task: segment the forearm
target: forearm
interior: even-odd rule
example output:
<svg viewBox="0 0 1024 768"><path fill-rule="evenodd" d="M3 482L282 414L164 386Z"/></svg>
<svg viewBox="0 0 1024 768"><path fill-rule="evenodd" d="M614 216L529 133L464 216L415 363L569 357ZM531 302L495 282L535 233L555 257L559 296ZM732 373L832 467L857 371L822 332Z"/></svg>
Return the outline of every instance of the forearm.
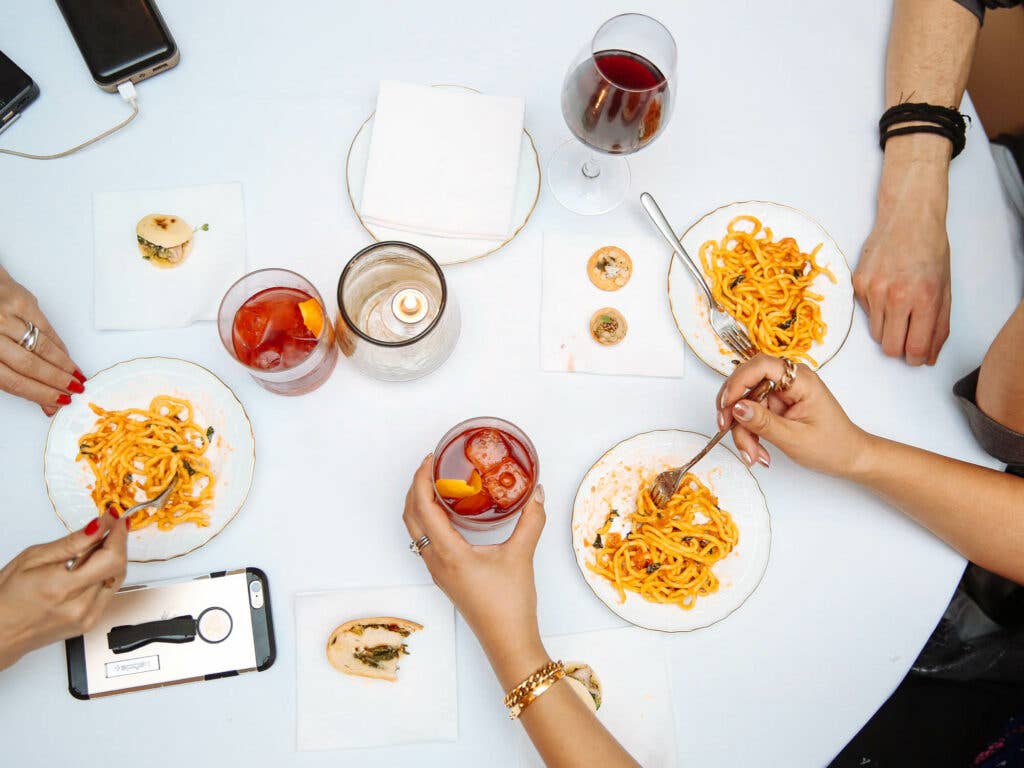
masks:
<svg viewBox="0 0 1024 768"><path fill-rule="evenodd" d="M589 768L596 765L605 768L634 768L638 765L613 737L566 682L558 682L525 709L519 719L545 764L549 768ZM503 690L509 691L550 660L538 635L519 638L509 635L487 643L485 649Z"/></svg>
<svg viewBox="0 0 1024 768"><path fill-rule="evenodd" d="M945 457L893 441L871 436L867 442L863 456L850 469L848 477L870 489L949 544L967 559L1018 583L1024 584L1024 480L1007 474Z"/></svg>
<svg viewBox="0 0 1024 768"><path fill-rule="evenodd" d="M928 103L938 106L958 107L964 93L980 25L975 16L952 0L896 0L894 9L887 54L885 92L885 108L907 101ZM907 165L918 164L937 166L944 172L948 170L952 147L947 139L933 134L918 133L892 137L886 144L882 191L886 190L887 176L901 177Z"/></svg>

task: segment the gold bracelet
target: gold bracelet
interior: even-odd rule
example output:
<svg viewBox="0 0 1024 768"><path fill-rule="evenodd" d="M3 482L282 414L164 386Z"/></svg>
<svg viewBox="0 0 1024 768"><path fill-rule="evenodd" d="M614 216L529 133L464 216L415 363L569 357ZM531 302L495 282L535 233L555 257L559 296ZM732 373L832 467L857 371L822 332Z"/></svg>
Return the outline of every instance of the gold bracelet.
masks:
<svg viewBox="0 0 1024 768"><path fill-rule="evenodd" d="M555 683L565 676L565 669L562 661L553 661L547 663L509 691L505 696L504 703L509 710L510 719L517 719L525 708L545 692Z"/></svg>

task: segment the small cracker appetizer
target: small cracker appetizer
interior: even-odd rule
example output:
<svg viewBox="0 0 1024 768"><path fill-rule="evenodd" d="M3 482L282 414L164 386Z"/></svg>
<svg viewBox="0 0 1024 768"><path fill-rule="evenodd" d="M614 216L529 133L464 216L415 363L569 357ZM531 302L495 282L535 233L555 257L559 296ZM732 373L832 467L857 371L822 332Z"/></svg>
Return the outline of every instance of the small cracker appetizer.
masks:
<svg viewBox="0 0 1024 768"><path fill-rule="evenodd" d="M604 246L593 253L588 261L587 270L589 278L596 287L605 291L615 291L625 286L630 279L632 272L632 259L624 250L615 246Z"/></svg>
<svg viewBox="0 0 1024 768"><path fill-rule="evenodd" d="M409 654L405 640L413 633L423 629L422 625L408 620L392 617L375 617L349 621L337 627L331 634L327 642L326 651L328 660L335 669L346 674L384 680L392 682L397 680L398 663L401 657Z"/></svg>
<svg viewBox="0 0 1024 768"><path fill-rule="evenodd" d="M593 338L596 342L604 346L612 346L619 343L626 335L628 328L624 317L617 309L606 307L597 311L590 320L590 331Z"/></svg>

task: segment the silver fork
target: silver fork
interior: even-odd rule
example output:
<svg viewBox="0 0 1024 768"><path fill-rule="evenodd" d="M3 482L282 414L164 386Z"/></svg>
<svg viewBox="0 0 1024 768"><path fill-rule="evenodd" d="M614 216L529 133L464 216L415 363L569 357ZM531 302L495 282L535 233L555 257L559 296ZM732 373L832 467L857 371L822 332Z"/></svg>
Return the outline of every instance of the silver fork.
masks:
<svg viewBox="0 0 1024 768"><path fill-rule="evenodd" d="M716 302L710 289L700 269L687 252L671 226L662 210L650 193L644 192L641 196L641 202L651 219L672 249L674 254L687 269L706 295L709 304L711 324L715 334L746 360L758 352L757 351L744 328Z"/></svg>
<svg viewBox="0 0 1024 768"><path fill-rule="evenodd" d="M677 492L685 475L718 444L732 428L728 427L719 431L698 454L682 467L664 471L657 476L651 488L651 497L657 507L664 507ZM758 352L744 335L741 340L730 334L729 336L719 336L744 360L748 360ZM745 399L763 402L775 386L775 382L766 377L745 395Z"/></svg>
<svg viewBox="0 0 1024 768"><path fill-rule="evenodd" d="M168 498L178 483L177 473L162 492L152 499L140 503L130 508L120 515L119 519L125 519L139 511L150 508L160 509L165 505ZM67 571L72 571L86 558L102 544L109 532L109 530L103 537L81 554L67 560L65 564Z"/></svg>

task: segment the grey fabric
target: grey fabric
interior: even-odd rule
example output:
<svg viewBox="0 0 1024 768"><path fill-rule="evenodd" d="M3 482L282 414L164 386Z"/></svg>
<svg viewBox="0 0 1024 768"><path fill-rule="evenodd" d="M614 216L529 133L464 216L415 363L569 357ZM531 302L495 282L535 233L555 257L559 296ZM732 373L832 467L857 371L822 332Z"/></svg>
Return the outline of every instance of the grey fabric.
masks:
<svg viewBox="0 0 1024 768"><path fill-rule="evenodd" d="M1016 6L1021 4L1022 0L953 0L977 16L980 22L983 20L985 9L1007 8Z"/></svg>
<svg viewBox="0 0 1024 768"><path fill-rule="evenodd" d="M1012 468L1024 467L1024 435L1006 427L985 414L976 404L976 392L980 368L975 370L954 384L953 391L968 420L971 429L982 448L990 455Z"/></svg>

